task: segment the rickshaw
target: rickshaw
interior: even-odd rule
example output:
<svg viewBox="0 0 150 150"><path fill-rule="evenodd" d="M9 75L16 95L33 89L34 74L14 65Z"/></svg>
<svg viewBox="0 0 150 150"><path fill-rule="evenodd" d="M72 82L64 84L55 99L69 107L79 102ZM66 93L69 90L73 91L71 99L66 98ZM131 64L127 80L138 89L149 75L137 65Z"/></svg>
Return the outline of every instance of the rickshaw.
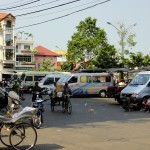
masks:
<svg viewBox="0 0 150 150"><path fill-rule="evenodd" d="M56 89L53 91L52 92L50 97L51 101L51 111L54 112L55 105L56 106L60 106L62 107L62 111L63 113L68 112L68 114L71 114L72 112L72 105L70 99L71 94L69 92L65 95L63 95L62 89L62 85L60 84L56 84ZM64 106L64 107L61 106L65 105Z"/></svg>
<svg viewBox="0 0 150 150"><path fill-rule="evenodd" d="M35 145L37 140L37 134L36 130L32 124L30 123L30 119L31 121L33 116L37 111L37 109L29 107L25 107L21 112L17 113L10 117L7 113L7 115L0 115L0 140L5 146L10 147L11 147L16 150L28 150L32 149Z"/></svg>

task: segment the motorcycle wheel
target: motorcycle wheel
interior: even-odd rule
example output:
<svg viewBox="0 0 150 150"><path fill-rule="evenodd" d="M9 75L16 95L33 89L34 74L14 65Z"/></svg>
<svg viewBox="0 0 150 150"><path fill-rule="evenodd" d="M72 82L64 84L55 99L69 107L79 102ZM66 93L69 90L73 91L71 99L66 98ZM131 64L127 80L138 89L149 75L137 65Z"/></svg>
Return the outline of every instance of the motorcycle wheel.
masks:
<svg viewBox="0 0 150 150"><path fill-rule="evenodd" d="M35 115L33 119L33 124L36 129L40 129L42 124L42 116L40 115Z"/></svg>

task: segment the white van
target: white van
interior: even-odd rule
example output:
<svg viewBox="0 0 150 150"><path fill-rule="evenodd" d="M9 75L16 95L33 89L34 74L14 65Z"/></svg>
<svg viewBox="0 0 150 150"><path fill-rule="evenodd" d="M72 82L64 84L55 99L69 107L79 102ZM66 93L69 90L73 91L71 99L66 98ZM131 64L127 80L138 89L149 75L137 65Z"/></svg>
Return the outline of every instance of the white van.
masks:
<svg viewBox="0 0 150 150"><path fill-rule="evenodd" d="M63 73L59 72L61 73L52 73L47 75L40 81L39 82L39 86L43 89L49 89L53 88L54 84L54 82L57 82L61 77L66 75L67 74L71 74L69 73Z"/></svg>
<svg viewBox="0 0 150 150"><path fill-rule="evenodd" d="M35 84L35 82L38 82L47 75L49 74L56 73L58 72L52 72L38 71L26 71L28 72L23 72L20 78L23 86L24 86L24 90L30 92L28 91L32 91L32 89Z"/></svg>
<svg viewBox="0 0 150 150"><path fill-rule="evenodd" d="M73 95L84 95L93 94L97 94L101 97L106 97L107 89L108 87L113 85L113 80L112 76L108 73L74 73L76 74L72 74L61 77L58 81L57 84L58 89L62 89L60 88L66 83L64 82L68 82L69 85L72 91Z"/></svg>
<svg viewBox="0 0 150 150"><path fill-rule="evenodd" d="M134 94L138 100L143 100L144 97L149 95L150 97L150 71L143 71L145 72L141 72L137 74L127 86L128 87L126 87L121 91L120 96L121 101L126 98Z"/></svg>

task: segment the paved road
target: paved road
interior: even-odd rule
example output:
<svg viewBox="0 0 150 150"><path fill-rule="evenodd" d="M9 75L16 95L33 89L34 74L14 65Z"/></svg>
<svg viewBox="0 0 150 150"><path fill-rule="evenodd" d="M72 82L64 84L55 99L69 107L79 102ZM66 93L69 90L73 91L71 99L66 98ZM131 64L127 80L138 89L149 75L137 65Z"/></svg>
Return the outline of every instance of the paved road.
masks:
<svg viewBox="0 0 150 150"><path fill-rule="evenodd" d="M55 111L53 112L50 111L50 101L45 102L44 123L43 127L37 130L38 134L38 139L37 143L35 147L36 150L93 150L110 150L114 149L119 150L148 150L150 147L150 114L142 112L124 112L117 103L112 99L102 99L94 97L88 98L72 98L73 111L71 115L67 114L62 114L60 106L55 107ZM26 105L31 106L31 95L25 95L26 101L23 102L24 107ZM7 148L0 144L0 149L6 150Z"/></svg>

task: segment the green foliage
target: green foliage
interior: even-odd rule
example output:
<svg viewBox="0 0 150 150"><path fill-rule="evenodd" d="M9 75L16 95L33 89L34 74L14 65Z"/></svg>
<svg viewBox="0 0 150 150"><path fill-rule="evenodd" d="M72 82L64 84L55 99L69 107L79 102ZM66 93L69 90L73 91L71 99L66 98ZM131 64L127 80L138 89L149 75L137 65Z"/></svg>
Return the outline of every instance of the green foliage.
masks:
<svg viewBox="0 0 150 150"><path fill-rule="evenodd" d="M42 64L41 68L38 68L37 71L52 71L52 67L56 64L52 64L50 61L46 60L48 61L43 61Z"/></svg>
<svg viewBox="0 0 150 150"><path fill-rule="evenodd" d="M87 68L100 67L104 67L105 65L105 61L98 62L103 59L105 58L103 57L107 58L108 64L110 60L112 66L116 65L116 52L115 48L107 43L107 39L106 34L104 30L97 27L96 26L96 22L97 20L90 17L89 17L82 21L81 21L77 27L76 26L77 32L74 33L70 41L68 41L68 49L67 60L75 62L76 64L80 64L80 67L85 69Z"/></svg>
<svg viewBox="0 0 150 150"><path fill-rule="evenodd" d="M73 62L69 62L68 61L64 62L61 66L61 69L64 71L72 71L74 67L74 63Z"/></svg>
<svg viewBox="0 0 150 150"><path fill-rule="evenodd" d="M129 58L124 60L126 61L125 62L126 66L133 69L133 68L137 67L150 66L150 56L148 55L144 56L142 52L137 52L139 53L130 53Z"/></svg>

